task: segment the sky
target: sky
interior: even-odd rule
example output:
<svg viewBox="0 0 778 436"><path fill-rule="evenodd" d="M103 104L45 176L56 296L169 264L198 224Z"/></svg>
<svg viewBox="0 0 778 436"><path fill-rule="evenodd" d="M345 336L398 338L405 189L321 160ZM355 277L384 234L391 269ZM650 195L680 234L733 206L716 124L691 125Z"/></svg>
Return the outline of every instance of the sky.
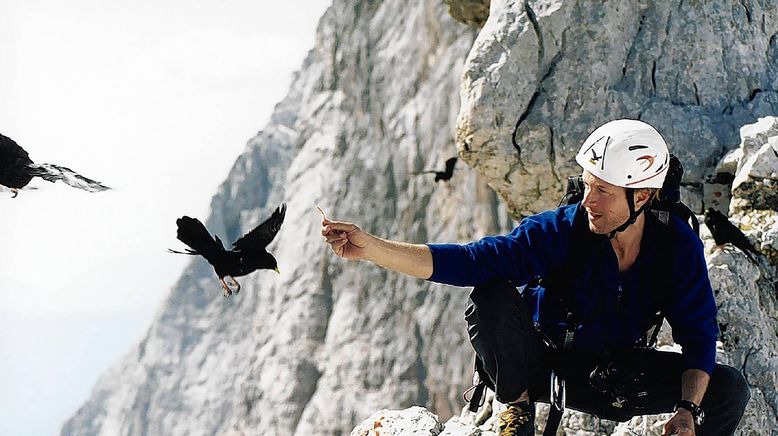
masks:
<svg viewBox="0 0 778 436"><path fill-rule="evenodd" d="M331 0L183 1L26 0L0 2L0 131L26 149L34 162L63 165L113 188L109 192L87 193L56 182L34 181L13 200L9 191L0 191L0 436L58 435L60 426L86 400L98 376L141 339L190 258L165 253L167 248L182 248L175 238L175 220L182 215L207 218L210 200L250 138L266 125L274 105L285 96L291 77L313 45L316 24ZM217 280L213 296L221 298Z"/></svg>

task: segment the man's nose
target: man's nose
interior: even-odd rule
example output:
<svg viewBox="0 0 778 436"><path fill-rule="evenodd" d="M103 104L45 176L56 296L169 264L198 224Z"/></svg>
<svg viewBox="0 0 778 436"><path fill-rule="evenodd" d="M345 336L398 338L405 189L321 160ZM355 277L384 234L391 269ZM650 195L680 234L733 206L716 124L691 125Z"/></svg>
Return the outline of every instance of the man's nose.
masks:
<svg viewBox="0 0 778 436"><path fill-rule="evenodd" d="M582 201L582 205L586 207L587 207L594 204L595 202L595 197L596 196L592 195L592 190L588 189L585 189L584 192Z"/></svg>

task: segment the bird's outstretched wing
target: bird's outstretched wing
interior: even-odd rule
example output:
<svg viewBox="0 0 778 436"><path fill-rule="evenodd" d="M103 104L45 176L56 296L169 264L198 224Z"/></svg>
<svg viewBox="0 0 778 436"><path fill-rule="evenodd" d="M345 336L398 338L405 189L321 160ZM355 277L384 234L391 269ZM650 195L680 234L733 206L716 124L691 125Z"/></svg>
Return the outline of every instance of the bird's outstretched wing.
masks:
<svg viewBox="0 0 778 436"><path fill-rule="evenodd" d="M448 159L445 163L445 172L444 170L445 175L449 178L453 175L453 171L457 161L457 157L455 157Z"/></svg>
<svg viewBox="0 0 778 436"><path fill-rule="evenodd" d="M271 215L268 219L243 236L233 243L233 247L242 251L250 251L259 249L263 250L273 239L280 229L285 217L286 208L286 204L282 203Z"/></svg>
<svg viewBox="0 0 778 436"><path fill-rule="evenodd" d="M171 249L167 249L167 252L174 254L196 255L197 255L201 254L196 251L191 249L184 249L187 251L180 251Z"/></svg>
<svg viewBox="0 0 778 436"><path fill-rule="evenodd" d="M30 170L29 174L33 176L38 176L50 182L61 181L73 187L90 192L97 192L111 189L99 182L85 177L68 168L52 164L43 164L31 164L28 166Z"/></svg>
<svg viewBox="0 0 778 436"><path fill-rule="evenodd" d="M175 221L178 227L177 234L177 238L192 249L189 253L180 253L183 254L200 254L207 260L212 263L218 258L221 253L225 251L222 245L218 240L211 236L205 227L198 219L184 216Z"/></svg>

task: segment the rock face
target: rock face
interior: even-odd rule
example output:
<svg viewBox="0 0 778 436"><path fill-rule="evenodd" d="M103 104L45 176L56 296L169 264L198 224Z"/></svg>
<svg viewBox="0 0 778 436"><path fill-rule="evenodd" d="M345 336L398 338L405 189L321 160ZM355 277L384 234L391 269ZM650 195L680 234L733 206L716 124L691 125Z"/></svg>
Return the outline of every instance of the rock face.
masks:
<svg viewBox="0 0 778 436"><path fill-rule="evenodd" d="M455 417L441 432L475 431L460 414L460 394L470 383L473 358L462 317L468 290L432 284L381 270L372 265L335 259L320 238L316 203L333 219L353 220L377 236L416 242L466 241L511 229L514 218L549 206L558 199L564 176L578 172L572 161L579 142L598 123L617 116L635 116L657 125L687 165L687 194L703 206L701 176L718 173L747 174L732 192L734 218L761 247L776 247L775 186L764 165L776 136L765 129L747 150L717 171L718 160L739 143L738 128L769 113L778 113L776 61L778 15L772 2L682 4L679 9L633 1L590 5L582 2L492 1L482 30L456 21L447 10L460 7L484 18L484 2L459 0L402 2L336 0L319 23L317 42L267 126L252 139L212 201L208 227L224 239L232 239L258 223L283 200L289 205L284 226L268 249L277 256L282 274L260 271L242 280L242 293L225 300L210 267L198 258L187 268L165 302L145 338L99 380L89 400L63 426L62 435L227 434L344 435L377 410L422 405L444 419ZM719 299L724 358L747 372L756 392L744 426L752 435L776 426L776 330L775 260L753 266L731 248L710 257L711 276ZM421 170L441 169L446 159L456 155L455 133L462 158L449 182L436 182ZM592 420L577 415L566 419L570 435Z"/></svg>
<svg viewBox="0 0 778 436"><path fill-rule="evenodd" d="M470 380L473 356L466 342L463 314L468 290L439 286L389 273L370 265L334 259L319 233L321 218L314 208L317 203L331 218L353 220L375 235L411 241L455 241L506 231L513 225L506 211L474 169L460 163L450 181L434 183L432 174L414 175L422 170L442 168L446 159L456 155L453 137L462 67L477 30L454 20L439 0L415 2L335 1L320 21L316 45L268 124L249 144L213 200L207 227L229 241L259 222L283 200L289 204L285 223L269 249L278 259L282 275L261 271L244 278L239 295L224 300L212 271L198 258L185 270L144 339L98 382L89 401L61 429L65 435L218 434L334 435L347 433L360 421L382 407L427 406L448 417L460 410L460 395Z"/></svg>
<svg viewBox="0 0 778 436"><path fill-rule="evenodd" d="M699 182L711 165L738 143L737 130L761 116L778 113L778 5L771 0L739 2L645 2L636 0L617 2L588 2L553 0L492 0L490 16L479 35L466 63L462 88L462 107L457 124L457 143L464 159L479 170L516 215L526 215L552 207L564 188L565 175L577 172L574 158L578 146L595 127L614 118L639 118L657 127L686 167L685 179L694 195L701 195Z"/></svg>

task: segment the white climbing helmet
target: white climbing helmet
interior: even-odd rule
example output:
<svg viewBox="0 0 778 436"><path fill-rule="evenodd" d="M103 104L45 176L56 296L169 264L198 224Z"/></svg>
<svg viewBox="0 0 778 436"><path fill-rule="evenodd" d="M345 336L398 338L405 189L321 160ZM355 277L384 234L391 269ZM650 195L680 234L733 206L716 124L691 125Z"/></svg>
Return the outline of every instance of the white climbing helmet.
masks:
<svg viewBox="0 0 778 436"><path fill-rule="evenodd" d="M629 188L661 188L668 170L670 154L663 138L653 127L642 121L627 119L620 119L606 123L592 132L584 142L575 159L582 168L597 177L613 185Z"/></svg>

